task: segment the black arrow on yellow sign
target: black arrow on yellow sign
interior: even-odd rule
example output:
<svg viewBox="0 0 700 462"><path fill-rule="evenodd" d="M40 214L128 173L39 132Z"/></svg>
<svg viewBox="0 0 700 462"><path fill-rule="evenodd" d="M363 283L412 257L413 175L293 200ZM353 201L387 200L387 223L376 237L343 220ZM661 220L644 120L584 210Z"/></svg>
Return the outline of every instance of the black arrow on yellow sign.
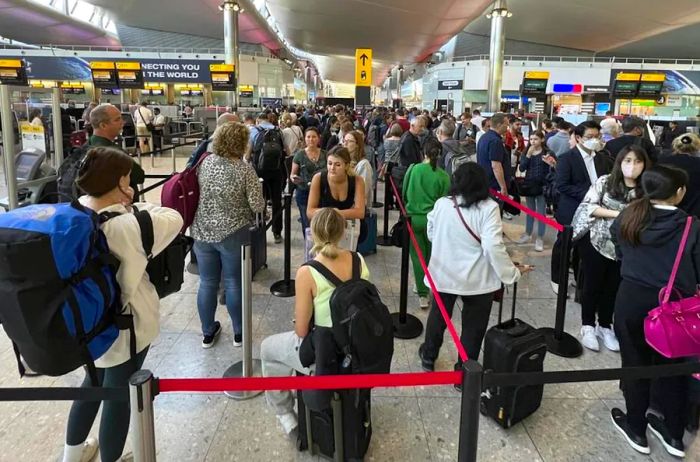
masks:
<svg viewBox="0 0 700 462"><path fill-rule="evenodd" d="M367 61L369 58L366 54L363 53L360 57L361 62L362 60L362 62L363 67L366 63L366 59Z"/></svg>

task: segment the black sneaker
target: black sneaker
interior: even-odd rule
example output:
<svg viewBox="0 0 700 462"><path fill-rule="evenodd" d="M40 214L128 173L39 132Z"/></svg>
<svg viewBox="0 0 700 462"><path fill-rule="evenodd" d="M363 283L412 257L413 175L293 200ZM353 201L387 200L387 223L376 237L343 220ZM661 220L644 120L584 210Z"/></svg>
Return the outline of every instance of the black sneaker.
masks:
<svg viewBox="0 0 700 462"><path fill-rule="evenodd" d="M685 457L684 446L683 441L672 437L664 420L658 416L651 413L647 415L648 426L651 431L658 439L661 442L665 449L670 455L681 458Z"/></svg>
<svg viewBox="0 0 700 462"><path fill-rule="evenodd" d="M281 234L274 234L273 236L275 245L283 242L283 238L282 238Z"/></svg>
<svg viewBox="0 0 700 462"><path fill-rule="evenodd" d="M217 321L215 321L215 329L213 334L209 335L204 335L202 342L202 346L204 349L208 349L214 346L220 334L222 329L220 323Z"/></svg>
<svg viewBox="0 0 700 462"><path fill-rule="evenodd" d="M421 366L424 371L429 372L434 372L435 369L434 364L434 360L427 359L424 355L424 344L421 344L418 351L418 354L421 361Z"/></svg>
<svg viewBox="0 0 700 462"><path fill-rule="evenodd" d="M630 446L637 451L643 454L650 454L650 450L646 436L642 435L642 436L634 434L631 428L629 427L626 414L621 410L617 408L613 408L611 411L611 416L613 423L618 430L624 437Z"/></svg>
<svg viewBox="0 0 700 462"><path fill-rule="evenodd" d="M236 347L240 347L242 344L242 334L234 334L233 346Z"/></svg>

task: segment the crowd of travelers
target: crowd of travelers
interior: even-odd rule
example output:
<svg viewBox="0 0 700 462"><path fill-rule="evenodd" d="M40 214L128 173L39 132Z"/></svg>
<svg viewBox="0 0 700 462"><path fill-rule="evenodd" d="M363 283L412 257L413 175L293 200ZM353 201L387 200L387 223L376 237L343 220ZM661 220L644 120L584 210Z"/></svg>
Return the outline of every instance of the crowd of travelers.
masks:
<svg viewBox="0 0 700 462"><path fill-rule="evenodd" d="M310 250L309 257L328 271L319 272L314 264L301 266L296 272L295 329L265 338L260 349L264 376L315 373L299 357L300 348L315 326L332 328L333 294L337 281L372 280L366 261L355 252L363 236L348 237L350 221L365 222L371 211L376 182L394 181L405 207L418 244L410 253L420 308L429 310L425 335L416 359L425 371L434 371L446 325L436 301L439 295L451 317L457 298L462 299L460 340L470 358L478 359L496 294L502 285L514 284L534 267L513 261L509 255L502 220L512 220L518 209L493 194L494 190L540 214L553 216L560 224L574 227L572 265L581 307L581 343L590 351L608 350L620 353L622 366L647 366L680 361L661 356L645 342L644 318L658 303L658 292L668 281L688 216L700 215L700 138L671 124L655 144L649 140L644 120L634 117L586 121L574 126L559 116L541 120L538 127L528 115L496 113L484 118L476 108L455 116L439 111L376 108L361 114L339 105L323 108L269 108L257 114L222 114L212 137L198 148L197 171L200 195L197 210L189 229L199 270L197 301L203 349L215 346L223 327L214 317L220 286L233 329L233 346L242 345L240 249L257 217L268 209L274 243L283 243L282 194L294 194L302 235ZM159 329L159 298L145 271L150 257L162 251L184 227L182 217L173 209L135 202L142 173L130 157L113 145L122 122L113 106L105 104L91 108L89 118L95 131L75 182L84 194L79 202L89 210L121 214L101 225L110 250L122 262L117 273L122 305L133 315L136 335L136 358L129 357L129 331L121 331L116 342L96 363L101 387L126 386L129 376L141 366ZM628 443L638 452L650 453L645 431L648 427L671 455L682 456L689 381L686 376L653 380L622 380L626 412L614 407L610 416ZM99 444L88 436L100 403L75 401L68 420L64 462L91 461ZM128 432L129 404L109 401L102 409L99 442L103 461L120 460ZM700 282L700 222L692 220L676 283L678 296L690 297ZM286 435L298 432L299 420L291 391L265 393ZM545 251L546 227L527 214L524 232L511 242L524 247L534 241L534 252ZM560 268L563 234L558 232L551 251L551 288L557 293L569 268ZM151 255L144 251L132 209L147 211L153 223L154 240ZM438 293L431 293L420 259L424 258ZM389 207L397 208L396 199L385 197ZM141 107L143 125L151 119ZM92 386L87 374L83 386Z"/></svg>

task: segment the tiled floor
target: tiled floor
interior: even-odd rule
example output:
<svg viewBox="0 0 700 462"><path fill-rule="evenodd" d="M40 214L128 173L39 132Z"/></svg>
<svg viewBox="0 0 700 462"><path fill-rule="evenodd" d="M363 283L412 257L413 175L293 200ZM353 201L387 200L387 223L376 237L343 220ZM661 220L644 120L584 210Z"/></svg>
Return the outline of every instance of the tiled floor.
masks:
<svg viewBox="0 0 700 462"><path fill-rule="evenodd" d="M542 407L532 416L507 431L482 416L480 422L479 460L504 462L615 461L642 461L650 459L637 454L626 445L613 427L608 415L612 406L625 406L616 382L546 385ZM243 402L233 401L222 395L165 395L155 398L158 461L269 461L318 460L305 453L298 453L293 443L284 437L262 396ZM373 419L374 435L366 461L454 461L457 455L460 402L458 393L451 387L418 387L393 389L376 389L373 393ZM145 365L159 377L220 377L228 366L241 359L241 349L232 347L232 331L224 308L220 307L216 316L224 325L223 337L213 349L202 350L196 306L197 278L188 274L183 291L162 300L161 334L152 347ZM0 462L60 461L68 403L0 403ZM536 265L536 270L524 278L519 285L517 316L538 327L554 325L555 297L549 287L549 259L553 233L548 229L545 252L536 254L532 245L509 245L515 260ZM274 245L269 235L268 252L269 268L261 271L254 280L254 355L258 356L260 342L267 335L292 329L292 299L281 299L270 295L269 285L282 278L283 245ZM372 277L390 309L398 310L400 249L380 247L377 255L367 257ZM82 378L79 372L58 378L47 377L18 379L10 345L5 336L0 334L0 386L76 386ZM579 359L566 359L548 355L545 364L547 371L619 366L619 355L604 350L598 354L587 352ZM422 338L395 341L394 372L421 371L416 351ZM292 247L292 269L301 264L302 246L298 225L293 218ZM456 357L456 349L447 338L437 365L439 370L448 370ZM566 331L576 335L579 325L579 305L570 301L567 312ZM688 460L700 461L700 444L687 434ZM523 231L523 218L505 224L506 234L512 239ZM652 460L658 462L672 460L651 437ZM428 313L419 310L417 297L409 293L409 311L425 322ZM171 165L168 159L157 159L157 171L167 172ZM149 200L158 200L158 192L147 195ZM459 313L456 309L455 325L460 326ZM392 222L396 220L396 212L392 212ZM497 314L494 306L492 324Z"/></svg>

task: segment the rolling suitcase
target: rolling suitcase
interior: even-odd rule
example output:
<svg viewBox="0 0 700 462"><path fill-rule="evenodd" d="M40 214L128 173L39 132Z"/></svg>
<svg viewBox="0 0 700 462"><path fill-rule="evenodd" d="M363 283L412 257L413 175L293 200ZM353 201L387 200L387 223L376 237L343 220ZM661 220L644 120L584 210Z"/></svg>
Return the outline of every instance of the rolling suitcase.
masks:
<svg viewBox="0 0 700 462"><path fill-rule="evenodd" d="M377 246L376 242L377 234L377 215L374 211L370 210L366 215L364 222L364 226L366 229L364 240L358 243L357 251L364 256L378 253L377 252Z"/></svg>
<svg viewBox="0 0 700 462"><path fill-rule="evenodd" d="M498 324L489 329L485 336L483 369L487 371L507 373L520 372L541 372L547 348L543 335L522 320L515 318L515 307L517 291L517 284L513 285L513 300L510 320L502 323L503 300L499 304ZM504 428L508 428L535 412L539 408L543 393L543 385L526 386L494 387L483 390L481 397L481 413L491 417Z"/></svg>
<svg viewBox="0 0 700 462"><path fill-rule="evenodd" d="M320 454L337 462L352 461L362 461L368 449L372 435L371 416L371 389L353 389L334 392L331 401L331 408L319 411L312 410L304 404L304 400L302 391L297 391L298 415L298 426L297 449L301 451L308 450L313 454Z"/></svg>
<svg viewBox="0 0 700 462"><path fill-rule="evenodd" d="M266 226L262 213L257 213L255 219L255 226L250 228L251 251L252 255L253 276L255 276L260 269L267 267L267 243Z"/></svg>

